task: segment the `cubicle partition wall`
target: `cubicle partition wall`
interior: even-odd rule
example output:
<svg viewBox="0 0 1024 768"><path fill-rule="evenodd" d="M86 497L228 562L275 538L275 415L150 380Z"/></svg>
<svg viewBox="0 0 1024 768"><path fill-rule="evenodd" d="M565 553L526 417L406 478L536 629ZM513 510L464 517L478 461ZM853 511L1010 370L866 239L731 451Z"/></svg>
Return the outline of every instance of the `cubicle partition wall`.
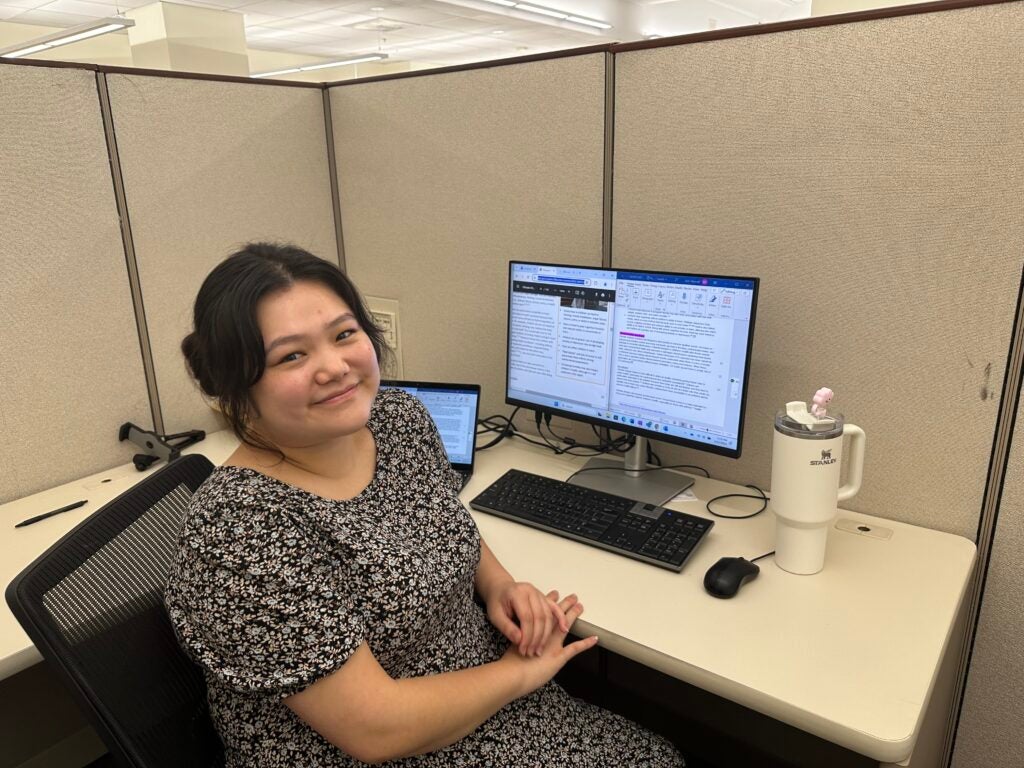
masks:
<svg viewBox="0 0 1024 768"><path fill-rule="evenodd" d="M663 458L706 466L715 477L769 487L774 412L789 400L807 400L822 385L835 389L834 408L867 432L863 487L845 507L975 538L985 488L1024 256L1024 166L1024 91L1021 87L1024 4L1009 3L616 53L613 265L761 276L743 455L737 462L688 451L665 451Z"/></svg>
<svg viewBox="0 0 1024 768"><path fill-rule="evenodd" d="M94 74L83 70L0 66L0 371L0 500L6 501L43 490L131 460L131 450L116 441L120 422L150 423L150 409L131 300Z"/></svg>
<svg viewBox="0 0 1024 768"><path fill-rule="evenodd" d="M1020 766L1024 757L1020 726L1024 719L1024 632L1021 597L1024 592L1024 570L1020 565L1024 542L1024 422L1018 419L1016 430L989 561L985 573L985 588L952 762L952 768L974 768L978 766Z"/></svg>
<svg viewBox="0 0 1024 768"><path fill-rule="evenodd" d="M106 77L112 117L155 372L155 379L165 431L221 428L215 415L201 400L185 370L179 345L191 322L191 306L203 278L216 263L246 241L261 239L297 243L325 258L338 261L321 89L317 88L115 74Z"/></svg>
<svg viewBox="0 0 1024 768"><path fill-rule="evenodd" d="M599 53L334 87L330 90L347 271L365 293L399 301L405 377L419 380L475 381L483 385L482 414L505 412L504 397L508 260L518 259L601 265L606 53Z"/></svg>

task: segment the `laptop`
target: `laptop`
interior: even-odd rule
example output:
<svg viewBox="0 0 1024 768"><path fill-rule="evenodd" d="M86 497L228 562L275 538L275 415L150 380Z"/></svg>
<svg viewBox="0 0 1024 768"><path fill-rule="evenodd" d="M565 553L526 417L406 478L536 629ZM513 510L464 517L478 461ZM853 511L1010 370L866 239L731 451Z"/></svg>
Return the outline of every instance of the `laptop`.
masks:
<svg viewBox="0 0 1024 768"><path fill-rule="evenodd" d="M435 422L451 465L462 477L460 489L465 486L473 473L475 438L480 396L480 384L466 384L383 380L380 387L400 389L417 398L424 404Z"/></svg>

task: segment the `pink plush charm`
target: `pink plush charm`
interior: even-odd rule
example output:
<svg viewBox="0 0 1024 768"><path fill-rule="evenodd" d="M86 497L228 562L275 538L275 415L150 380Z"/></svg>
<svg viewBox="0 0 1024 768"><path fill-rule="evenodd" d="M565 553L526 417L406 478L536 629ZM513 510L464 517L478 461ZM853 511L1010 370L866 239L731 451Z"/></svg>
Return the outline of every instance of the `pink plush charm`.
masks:
<svg viewBox="0 0 1024 768"><path fill-rule="evenodd" d="M814 395L811 410L812 415L818 418L822 418L826 416L826 410L827 406L831 401L834 395L833 391L828 388L820 388Z"/></svg>

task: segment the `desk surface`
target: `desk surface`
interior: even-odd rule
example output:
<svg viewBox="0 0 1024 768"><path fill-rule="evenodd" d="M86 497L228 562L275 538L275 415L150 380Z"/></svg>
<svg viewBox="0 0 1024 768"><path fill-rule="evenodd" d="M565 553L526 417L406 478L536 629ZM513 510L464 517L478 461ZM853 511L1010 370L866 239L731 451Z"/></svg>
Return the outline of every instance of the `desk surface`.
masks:
<svg viewBox="0 0 1024 768"><path fill-rule="evenodd" d="M703 573L722 556L755 557L773 549L774 519L770 512L748 520L720 520L678 575L482 513L472 512L484 538L510 572L544 590L577 591L586 609L577 629L583 634L597 634L604 648L880 761L895 762L910 756L974 560L975 544L961 537L850 512L841 512L838 523L851 520L892 534L888 539L831 528L825 570L814 576L797 576L781 570L768 558L759 562L762 573L732 600L717 600L702 591ZM24 567L72 527L144 476L128 465L0 506L0 525L9 527L0 544L0 581L5 586ZM563 479L583 462L507 440L502 446L478 454L476 474L461 496L467 502L510 466ZM0 608L0 680L36 662L40 657L5 605ZM706 499L737 490L736 486L700 478L692 489L698 500L671 503L674 508L704 516ZM228 433L216 433L192 449L219 463L229 455L236 442ZM90 504L22 529L12 530L19 520L85 497ZM749 511L756 502L733 499L719 504L726 514Z"/></svg>
<svg viewBox="0 0 1024 768"><path fill-rule="evenodd" d="M975 558L975 545L962 537L842 510L836 524L851 520L892 535L886 539L830 528L825 569L812 577L783 572L769 557L759 562L762 572L731 600L714 599L702 589L703 573L722 556L756 557L774 549L774 516L768 511L747 521L715 518L715 526L678 575L482 513L473 513L484 538L510 572L544 590L577 591L585 607L579 631L600 636L600 644L616 653L880 761L897 762L910 756ZM478 471L462 495L467 502L509 466L564 479L584 461L552 457L550 453L518 443L478 454ZM697 500L667 505L706 518L705 501L720 494L751 491L700 477L692 488ZM757 509L758 502L740 499L716 503L716 511L736 515Z"/></svg>

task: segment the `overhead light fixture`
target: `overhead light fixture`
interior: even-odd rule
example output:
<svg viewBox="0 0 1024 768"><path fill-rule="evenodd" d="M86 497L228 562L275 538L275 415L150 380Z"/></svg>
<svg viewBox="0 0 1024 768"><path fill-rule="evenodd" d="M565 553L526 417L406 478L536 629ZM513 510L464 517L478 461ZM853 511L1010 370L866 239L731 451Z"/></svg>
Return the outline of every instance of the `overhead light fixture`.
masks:
<svg viewBox="0 0 1024 768"><path fill-rule="evenodd" d="M523 12L536 14L604 30L611 29L612 25L600 20L592 19L567 12L538 5L533 3L521 2L514 0L480 0L484 2Z"/></svg>
<svg viewBox="0 0 1024 768"><path fill-rule="evenodd" d="M560 19L565 19L570 15L567 13L525 3L517 3L514 7L518 10L547 16Z"/></svg>
<svg viewBox="0 0 1024 768"><path fill-rule="evenodd" d="M572 22L601 29L611 29L613 26L604 22L574 15L569 15L566 20Z"/></svg>
<svg viewBox="0 0 1024 768"><path fill-rule="evenodd" d="M387 59L389 54L383 53L374 53L347 59L307 65L251 75L249 76L253 78L263 78L295 73L305 71L309 71L356 64Z"/></svg>
<svg viewBox="0 0 1024 768"><path fill-rule="evenodd" d="M9 58L15 58L28 55L52 48L76 42L126 28L135 26L134 20L124 18L108 17L66 29L11 46L0 50L0 57Z"/></svg>

